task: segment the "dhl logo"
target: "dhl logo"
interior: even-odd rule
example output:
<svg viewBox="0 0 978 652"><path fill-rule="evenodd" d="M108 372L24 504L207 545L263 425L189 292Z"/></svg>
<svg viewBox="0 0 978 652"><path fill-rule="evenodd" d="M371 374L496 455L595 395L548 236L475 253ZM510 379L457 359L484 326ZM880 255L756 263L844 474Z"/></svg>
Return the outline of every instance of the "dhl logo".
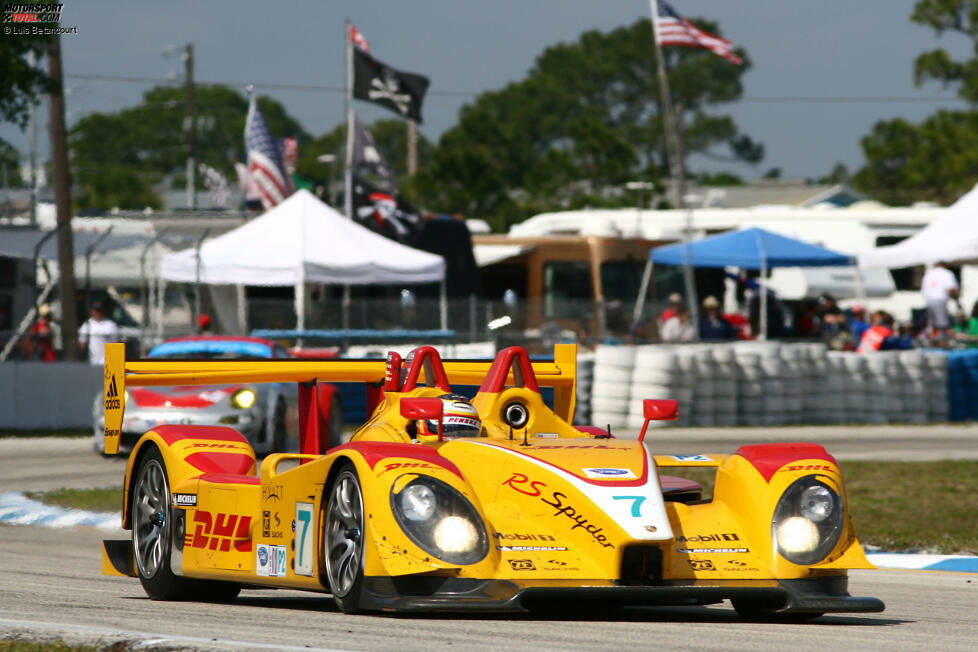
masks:
<svg viewBox="0 0 978 652"><path fill-rule="evenodd" d="M250 552L252 548L252 542L250 536L250 529L251 517L220 513L212 514L208 511L198 510L194 515L193 520L195 527L193 534L187 533L185 540L185 546L195 548L217 550L228 552L233 541L235 549L240 552Z"/></svg>

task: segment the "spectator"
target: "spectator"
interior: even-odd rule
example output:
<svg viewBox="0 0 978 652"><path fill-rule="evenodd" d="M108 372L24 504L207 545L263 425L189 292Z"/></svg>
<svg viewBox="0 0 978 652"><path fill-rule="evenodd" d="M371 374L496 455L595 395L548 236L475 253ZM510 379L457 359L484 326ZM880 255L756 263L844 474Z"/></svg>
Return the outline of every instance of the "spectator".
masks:
<svg viewBox="0 0 978 652"><path fill-rule="evenodd" d="M969 349L978 347L978 301L976 301L973 306L970 314L970 318L965 323L961 323L956 330L956 340L967 343Z"/></svg>
<svg viewBox="0 0 978 652"><path fill-rule="evenodd" d="M899 348L893 345L893 333L894 321L893 317L884 311L879 311L873 312L872 321L872 326L866 330L857 348L857 352L862 353L873 351L878 351L885 348ZM885 347L884 344L889 338L892 341Z"/></svg>
<svg viewBox="0 0 978 652"><path fill-rule="evenodd" d="M820 322L815 302L809 300L804 302L796 322L795 334L799 337L806 338L811 338L818 337L820 333Z"/></svg>
<svg viewBox="0 0 978 652"><path fill-rule="evenodd" d="M720 313L720 305L718 300L713 296L707 296L704 300L702 305L704 313L701 319L699 332L701 341L707 341L730 340L735 338L736 334L732 326Z"/></svg>
<svg viewBox="0 0 978 652"><path fill-rule="evenodd" d="M115 342L119 340L118 326L114 321L106 316L104 305L100 302L94 302L90 309L90 318L79 328L79 339L82 347L87 349L89 364L104 364L104 347L106 343Z"/></svg>
<svg viewBox="0 0 978 652"><path fill-rule="evenodd" d="M198 319L198 335L211 335L211 329L212 321L209 315L203 312Z"/></svg>
<svg viewBox="0 0 978 652"><path fill-rule="evenodd" d="M671 317L664 322L660 330L661 339L665 342L690 342L694 340L696 332L692 323L690 323L690 317L687 307L681 303L676 308L677 312Z"/></svg>
<svg viewBox="0 0 978 652"><path fill-rule="evenodd" d="M860 304L854 304L850 310L849 324L849 328L854 344L858 345L861 340L864 333L869 329L870 325L865 319L865 308Z"/></svg>
<svg viewBox="0 0 978 652"><path fill-rule="evenodd" d="M820 336L827 344L831 350L844 350L849 341L848 328L848 324L844 314L837 306L833 305L824 312L821 321Z"/></svg>
<svg viewBox="0 0 978 652"><path fill-rule="evenodd" d="M678 293L671 293L668 298L668 306L660 315L659 319L660 327L666 323L667 321L678 313L678 308L684 304L683 297Z"/></svg>
<svg viewBox="0 0 978 652"><path fill-rule="evenodd" d="M59 328L54 321L49 304L45 303L39 307L38 312L39 317L31 327L27 344L29 357L46 362L53 362L57 361L56 342L60 337Z"/></svg>
<svg viewBox="0 0 978 652"><path fill-rule="evenodd" d="M944 262L939 262L923 276L921 287L921 291L926 303L928 324L932 328L945 333L951 327L951 320L947 305L949 298L958 303L959 288L956 278Z"/></svg>

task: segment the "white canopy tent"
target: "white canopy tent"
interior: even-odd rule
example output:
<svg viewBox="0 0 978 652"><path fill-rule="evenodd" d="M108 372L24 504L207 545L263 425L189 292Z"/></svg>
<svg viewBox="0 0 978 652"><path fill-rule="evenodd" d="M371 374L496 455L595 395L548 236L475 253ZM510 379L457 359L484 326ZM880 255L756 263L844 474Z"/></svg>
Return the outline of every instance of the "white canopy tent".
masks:
<svg viewBox="0 0 978 652"><path fill-rule="evenodd" d="M441 282L444 321L444 287L445 263L442 257L405 246L375 233L351 221L307 191L299 190L279 205L251 221L202 245L199 250L192 248L168 255L162 260L161 275L167 281L227 285L294 286L298 331L305 330L305 283L341 285L410 284Z"/></svg>
<svg viewBox="0 0 978 652"><path fill-rule="evenodd" d="M978 185L945 210L944 214L917 233L896 245L872 248L861 252L857 255L860 268L879 267L893 269L940 262L958 263L978 260Z"/></svg>

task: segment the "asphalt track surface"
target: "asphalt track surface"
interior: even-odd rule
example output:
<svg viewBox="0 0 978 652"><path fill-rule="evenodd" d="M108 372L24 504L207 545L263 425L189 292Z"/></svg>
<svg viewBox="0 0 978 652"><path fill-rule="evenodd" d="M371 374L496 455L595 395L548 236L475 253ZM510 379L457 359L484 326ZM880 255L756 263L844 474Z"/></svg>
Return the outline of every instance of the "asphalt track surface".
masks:
<svg viewBox="0 0 978 652"><path fill-rule="evenodd" d="M100 575L100 538L127 535L84 528L57 529L31 526L0 525L0 637L110 645L121 642L144 649L395 650L489 649L678 649L715 650L916 649L973 650L978 629L978 575L928 571L852 571L850 593L879 597L888 604L884 614L829 615L804 625L747 623L728 606L576 611L555 616L492 615L455 617L349 616L337 612L328 596L288 591L245 591L234 604L163 603L147 600L137 580ZM745 429L722 431L702 429L652 431L656 452L730 452L743 442L817 440L841 459L978 459L978 426L894 427ZM89 440L41 439L0 439L0 492L120 485L125 461L94 456Z"/></svg>

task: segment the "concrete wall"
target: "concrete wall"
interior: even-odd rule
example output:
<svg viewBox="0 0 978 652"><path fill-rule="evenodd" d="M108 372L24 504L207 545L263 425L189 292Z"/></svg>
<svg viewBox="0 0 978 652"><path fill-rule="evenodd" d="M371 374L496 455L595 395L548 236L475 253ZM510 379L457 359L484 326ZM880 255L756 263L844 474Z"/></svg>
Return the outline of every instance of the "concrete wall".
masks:
<svg viewBox="0 0 978 652"><path fill-rule="evenodd" d="M55 363L6 361L0 364L0 432L7 430L72 428L92 428L92 407L96 393L102 391L103 377L103 367L77 362L67 362Z"/></svg>

